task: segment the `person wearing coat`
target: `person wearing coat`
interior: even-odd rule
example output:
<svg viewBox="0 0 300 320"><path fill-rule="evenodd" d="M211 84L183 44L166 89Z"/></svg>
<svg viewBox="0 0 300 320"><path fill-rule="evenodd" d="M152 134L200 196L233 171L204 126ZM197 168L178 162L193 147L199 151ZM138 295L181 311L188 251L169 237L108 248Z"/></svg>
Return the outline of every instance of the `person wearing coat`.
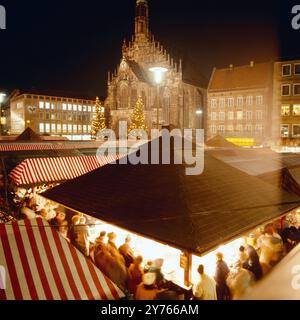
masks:
<svg viewBox="0 0 300 320"><path fill-rule="evenodd" d="M143 258L142 256L138 256L130 266L128 270L129 277L128 288L131 294L135 295L138 285L142 284L144 272L142 266Z"/></svg>
<svg viewBox="0 0 300 320"><path fill-rule="evenodd" d="M128 235L125 240L125 243L119 248L119 252L123 257L124 258L126 267L129 268L132 263L134 262L135 256L133 251L130 245L131 241L131 237L132 236Z"/></svg>
<svg viewBox="0 0 300 320"><path fill-rule="evenodd" d="M156 274L152 272L149 272L143 275L143 282L139 285L138 286L136 291L135 300L155 300L157 296L157 294L161 291L155 286L156 280Z"/></svg>
<svg viewBox="0 0 300 320"><path fill-rule="evenodd" d="M223 259L223 254L221 253L217 253L216 256L217 260L216 265L216 269L214 278L216 282L217 288L217 296L218 300L229 300L230 298L230 291L226 283L226 280L228 275L230 271L229 268L226 263Z"/></svg>
<svg viewBox="0 0 300 320"><path fill-rule="evenodd" d="M216 283L214 279L205 274L203 265L199 265L198 270L199 276L200 274L200 279L197 285L193 288L193 293L195 301L196 300L217 300Z"/></svg>
<svg viewBox="0 0 300 320"><path fill-rule="evenodd" d="M246 249L249 259L248 257L247 265L243 267L251 272L255 275L256 280L260 280L262 278L263 274L262 268L259 259L259 257L254 247L247 245Z"/></svg>
<svg viewBox="0 0 300 320"><path fill-rule="evenodd" d="M108 234L108 239L107 248L111 255L116 259L125 265L125 260L121 254L120 253L116 245L116 241L117 235L113 232L112 232Z"/></svg>

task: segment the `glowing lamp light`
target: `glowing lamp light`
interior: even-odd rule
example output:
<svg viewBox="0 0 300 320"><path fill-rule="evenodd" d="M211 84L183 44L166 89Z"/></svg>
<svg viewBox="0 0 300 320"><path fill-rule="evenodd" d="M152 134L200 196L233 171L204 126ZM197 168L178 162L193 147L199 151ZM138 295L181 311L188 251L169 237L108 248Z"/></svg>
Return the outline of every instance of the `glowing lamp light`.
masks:
<svg viewBox="0 0 300 320"><path fill-rule="evenodd" d="M197 110L196 113L196 115L202 115L203 113L203 111L201 110Z"/></svg>
<svg viewBox="0 0 300 320"><path fill-rule="evenodd" d="M4 93L0 93L0 102L1 104L4 100L6 96L6 94Z"/></svg>
<svg viewBox="0 0 300 320"><path fill-rule="evenodd" d="M161 84L161 83L163 79L163 74L167 72L168 70L167 68L161 67L153 67L148 70L154 74L154 79L157 85Z"/></svg>

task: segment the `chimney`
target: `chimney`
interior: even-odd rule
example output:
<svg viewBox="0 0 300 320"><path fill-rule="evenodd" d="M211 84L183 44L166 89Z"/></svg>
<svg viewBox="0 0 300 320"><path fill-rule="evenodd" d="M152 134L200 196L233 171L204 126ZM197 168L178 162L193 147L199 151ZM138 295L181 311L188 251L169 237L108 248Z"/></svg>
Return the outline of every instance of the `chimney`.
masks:
<svg viewBox="0 0 300 320"><path fill-rule="evenodd" d="M254 61L250 61L250 67L252 67L253 69L254 65Z"/></svg>

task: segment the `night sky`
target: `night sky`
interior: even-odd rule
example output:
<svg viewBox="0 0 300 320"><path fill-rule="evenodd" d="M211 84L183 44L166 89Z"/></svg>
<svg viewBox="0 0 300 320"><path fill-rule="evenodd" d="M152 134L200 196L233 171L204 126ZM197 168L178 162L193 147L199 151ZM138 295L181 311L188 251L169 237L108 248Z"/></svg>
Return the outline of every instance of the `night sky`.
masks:
<svg viewBox="0 0 300 320"><path fill-rule="evenodd" d="M122 42L124 38L130 39L133 32L135 8L135 0L87 0L83 1L49 0L0 0L0 4L5 6L7 11L7 31L0 30L0 89L4 90L37 88L41 90L48 89L77 93L83 96L100 96L105 98L107 72L114 69L120 60ZM300 4L300 0L296 1L282 0L239 1L211 0L149 0L151 31L175 57L182 57L186 66L198 70L208 79L214 66L225 67L232 63L236 65L249 63L249 60L266 61L279 57L300 57L300 31L294 31L291 26L291 11L293 4Z"/></svg>

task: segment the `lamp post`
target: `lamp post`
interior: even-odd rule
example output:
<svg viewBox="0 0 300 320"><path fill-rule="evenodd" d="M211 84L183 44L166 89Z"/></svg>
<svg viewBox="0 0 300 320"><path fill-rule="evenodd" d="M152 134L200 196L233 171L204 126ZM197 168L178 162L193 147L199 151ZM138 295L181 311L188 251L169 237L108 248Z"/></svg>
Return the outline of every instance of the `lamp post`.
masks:
<svg viewBox="0 0 300 320"><path fill-rule="evenodd" d="M2 125L3 120L2 113L2 103L3 103L6 96L6 94L5 93L1 93L0 91L0 137L2 134L2 127L3 123Z"/></svg>
<svg viewBox="0 0 300 320"><path fill-rule="evenodd" d="M167 68L161 67L153 67L148 70L154 74L154 79L157 86L157 129L159 129L159 119L160 101L160 86L163 80L163 76L168 70Z"/></svg>
<svg viewBox="0 0 300 320"><path fill-rule="evenodd" d="M196 111L196 115L198 119L199 129L202 129L202 120L203 110L199 109L197 110Z"/></svg>

